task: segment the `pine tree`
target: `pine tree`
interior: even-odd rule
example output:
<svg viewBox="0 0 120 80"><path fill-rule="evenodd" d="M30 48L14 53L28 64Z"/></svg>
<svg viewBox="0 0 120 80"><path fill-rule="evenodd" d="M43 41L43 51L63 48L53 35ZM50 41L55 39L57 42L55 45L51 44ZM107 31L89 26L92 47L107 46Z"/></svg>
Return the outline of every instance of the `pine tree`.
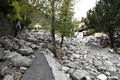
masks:
<svg viewBox="0 0 120 80"><path fill-rule="evenodd" d="M7 17L8 14L15 14L13 10L13 6L11 5L13 1L11 0L0 0L0 17L3 17L1 16L6 17Z"/></svg>
<svg viewBox="0 0 120 80"><path fill-rule="evenodd" d="M87 26L92 29L93 29L97 32L102 32L106 33L109 37L110 38L111 46L109 47L114 48L116 47L114 47L114 43L115 39L114 41L114 36L116 32L116 29L119 28L120 22L120 4L119 0L100 0L96 5L96 7L91 10L88 11L87 15L88 21L89 19Z"/></svg>

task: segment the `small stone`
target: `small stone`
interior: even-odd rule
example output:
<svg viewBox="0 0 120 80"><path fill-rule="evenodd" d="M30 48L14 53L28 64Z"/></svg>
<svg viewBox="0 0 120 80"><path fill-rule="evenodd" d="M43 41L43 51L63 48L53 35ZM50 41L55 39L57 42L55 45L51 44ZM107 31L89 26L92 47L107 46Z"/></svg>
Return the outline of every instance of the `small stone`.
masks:
<svg viewBox="0 0 120 80"><path fill-rule="evenodd" d="M90 76L87 75L85 78L87 79L85 80L91 80Z"/></svg>
<svg viewBox="0 0 120 80"><path fill-rule="evenodd" d="M106 72L104 73L108 76L110 76L110 72Z"/></svg>
<svg viewBox="0 0 120 80"><path fill-rule="evenodd" d="M89 53L87 52L89 51L84 51L85 54Z"/></svg>
<svg viewBox="0 0 120 80"><path fill-rule="evenodd" d="M26 70L29 68L25 67L20 67L20 69L25 71Z"/></svg>
<svg viewBox="0 0 120 80"><path fill-rule="evenodd" d="M68 58L69 57L65 56L61 58L64 60L68 60Z"/></svg>
<svg viewBox="0 0 120 80"><path fill-rule="evenodd" d="M74 59L72 55L69 59L69 60L74 61Z"/></svg>
<svg viewBox="0 0 120 80"><path fill-rule="evenodd" d="M76 80L80 80L86 77L89 73L87 71L83 70L76 70L72 75L71 73L72 78Z"/></svg>
<svg viewBox="0 0 120 80"><path fill-rule="evenodd" d="M109 80L119 80L119 78L115 76L111 76L110 78L109 76Z"/></svg>
<svg viewBox="0 0 120 80"><path fill-rule="evenodd" d="M67 80L70 80L70 75L68 74L66 74Z"/></svg>
<svg viewBox="0 0 120 80"><path fill-rule="evenodd" d="M94 65L97 66L102 66L104 64L100 61L94 61Z"/></svg>
<svg viewBox="0 0 120 80"><path fill-rule="evenodd" d="M113 53L115 51L112 49L107 50L111 53Z"/></svg>
<svg viewBox="0 0 120 80"><path fill-rule="evenodd" d="M69 69L68 73L71 74L75 71L74 70L72 67L71 69Z"/></svg>
<svg viewBox="0 0 120 80"><path fill-rule="evenodd" d="M36 58L36 56L35 55L31 55L32 58Z"/></svg>
<svg viewBox="0 0 120 80"><path fill-rule="evenodd" d="M105 61L104 64L104 65L108 66L112 66L113 64L113 63L109 61Z"/></svg>
<svg viewBox="0 0 120 80"><path fill-rule="evenodd" d="M87 59L87 55L84 55L84 59Z"/></svg>
<svg viewBox="0 0 120 80"><path fill-rule="evenodd" d="M37 47L35 44L32 44L30 45L33 49Z"/></svg>
<svg viewBox="0 0 120 80"><path fill-rule="evenodd" d="M100 71L106 71L107 67L105 66L100 66L96 68Z"/></svg>
<svg viewBox="0 0 120 80"><path fill-rule="evenodd" d="M36 38L32 37L26 37L27 41L34 42L38 41L37 40Z"/></svg>
<svg viewBox="0 0 120 80"><path fill-rule="evenodd" d="M97 76L97 79L103 80L107 80L107 76L105 74L101 74Z"/></svg>
<svg viewBox="0 0 120 80"><path fill-rule="evenodd" d="M117 71L116 67L112 66L108 67L107 69L112 72L116 72Z"/></svg>
<svg viewBox="0 0 120 80"><path fill-rule="evenodd" d="M117 66L118 67L120 68L120 63L118 63Z"/></svg>
<svg viewBox="0 0 120 80"><path fill-rule="evenodd" d="M77 66L75 63L71 62L70 63L65 66L67 66L71 68L76 68Z"/></svg>
<svg viewBox="0 0 120 80"><path fill-rule="evenodd" d="M111 60L111 61L113 64L117 64L120 63L120 60Z"/></svg>
<svg viewBox="0 0 120 80"><path fill-rule="evenodd" d="M72 54L72 55L74 59L79 59L80 57L80 55L78 54Z"/></svg>
<svg viewBox="0 0 120 80"><path fill-rule="evenodd" d="M63 66L62 69L64 72L69 72L67 71L71 68Z"/></svg>

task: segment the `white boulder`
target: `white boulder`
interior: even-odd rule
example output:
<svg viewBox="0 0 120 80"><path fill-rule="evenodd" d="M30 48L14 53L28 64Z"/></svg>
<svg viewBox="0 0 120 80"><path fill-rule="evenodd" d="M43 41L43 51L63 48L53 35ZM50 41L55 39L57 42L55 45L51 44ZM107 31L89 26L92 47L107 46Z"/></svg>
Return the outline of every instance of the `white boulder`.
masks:
<svg viewBox="0 0 120 80"><path fill-rule="evenodd" d="M72 78L76 80L80 80L86 77L89 73L87 71L83 70L76 70L72 75L71 73Z"/></svg>
<svg viewBox="0 0 120 80"><path fill-rule="evenodd" d="M107 80L107 76L105 74L101 74L97 76L97 79L102 80Z"/></svg>

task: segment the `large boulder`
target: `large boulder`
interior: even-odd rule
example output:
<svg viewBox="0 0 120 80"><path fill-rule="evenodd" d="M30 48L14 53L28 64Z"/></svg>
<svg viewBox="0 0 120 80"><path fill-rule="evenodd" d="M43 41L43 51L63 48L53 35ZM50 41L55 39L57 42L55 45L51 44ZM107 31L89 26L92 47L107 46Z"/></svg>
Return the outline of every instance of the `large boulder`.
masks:
<svg viewBox="0 0 120 80"><path fill-rule="evenodd" d="M19 40L16 38L12 39L6 38L1 38L1 42L2 44L5 48L6 49L11 50L15 50L19 49L20 44L19 46Z"/></svg>
<svg viewBox="0 0 120 80"><path fill-rule="evenodd" d="M18 66L16 67L24 66L28 67L32 64L32 60L26 57L18 56L17 57L12 59L13 66Z"/></svg>
<svg viewBox="0 0 120 80"><path fill-rule="evenodd" d="M9 59L10 60L18 56L23 56L21 55L16 52L12 52L6 51L6 56L5 54L4 59ZM8 53L7 54L7 52L8 52Z"/></svg>
<svg viewBox="0 0 120 80"><path fill-rule="evenodd" d="M7 39L4 39L1 41L3 46L6 48L4 49L7 49L12 50L14 46L10 40L6 38Z"/></svg>
<svg viewBox="0 0 120 80"><path fill-rule="evenodd" d="M20 38L19 43L21 46L25 45L26 41L22 39L21 40Z"/></svg>
<svg viewBox="0 0 120 80"><path fill-rule="evenodd" d="M77 36L77 39L83 39L83 37L84 33L82 32L78 32L76 36Z"/></svg>
<svg viewBox="0 0 120 80"><path fill-rule="evenodd" d="M18 66L16 67L24 66L28 67L32 64L32 60L26 57L22 56L23 55L16 53L18 52L11 52L7 54L3 57L6 59L8 59L12 62L13 66Z"/></svg>
<svg viewBox="0 0 120 80"><path fill-rule="evenodd" d="M1 70L0 71L0 75L3 76L4 76L9 73L9 69L6 65L4 68L3 66Z"/></svg>
<svg viewBox="0 0 120 80"><path fill-rule="evenodd" d="M33 53L33 49L29 47L30 48L19 49L18 52L22 55L31 55L29 54Z"/></svg>
<svg viewBox="0 0 120 80"><path fill-rule="evenodd" d="M5 75L7 76L4 76L3 80L14 80L13 76L9 75Z"/></svg>

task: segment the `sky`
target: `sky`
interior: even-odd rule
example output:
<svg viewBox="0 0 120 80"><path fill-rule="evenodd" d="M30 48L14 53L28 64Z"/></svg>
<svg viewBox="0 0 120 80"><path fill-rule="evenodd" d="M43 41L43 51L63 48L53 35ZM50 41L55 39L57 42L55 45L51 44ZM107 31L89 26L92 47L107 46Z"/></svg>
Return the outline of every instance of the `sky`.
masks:
<svg viewBox="0 0 120 80"><path fill-rule="evenodd" d="M77 20L81 20L82 17L86 17L87 10L88 11L91 7L91 9L95 6L96 2L96 1L100 1L98 0L76 0L79 1L75 4L74 8L75 14L74 16Z"/></svg>

